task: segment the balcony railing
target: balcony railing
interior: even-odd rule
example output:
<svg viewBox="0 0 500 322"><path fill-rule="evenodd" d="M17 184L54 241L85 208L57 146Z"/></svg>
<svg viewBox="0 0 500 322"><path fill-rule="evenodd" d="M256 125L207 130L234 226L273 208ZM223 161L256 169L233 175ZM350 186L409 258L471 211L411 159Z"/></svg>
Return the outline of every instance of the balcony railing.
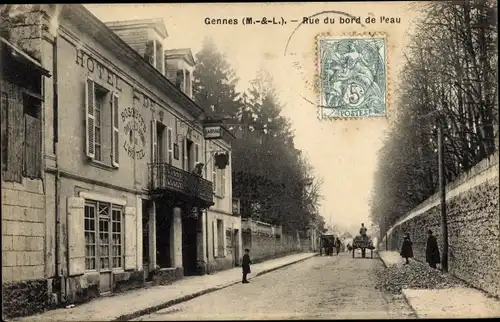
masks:
<svg viewBox="0 0 500 322"><path fill-rule="evenodd" d="M167 163L153 163L148 165L150 177L150 181L149 185L151 191L158 192L166 190L181 193L189 197L201 200L206 203L212 205L213 203L213 191L212 182L194 174L175 167Z"/></svg>

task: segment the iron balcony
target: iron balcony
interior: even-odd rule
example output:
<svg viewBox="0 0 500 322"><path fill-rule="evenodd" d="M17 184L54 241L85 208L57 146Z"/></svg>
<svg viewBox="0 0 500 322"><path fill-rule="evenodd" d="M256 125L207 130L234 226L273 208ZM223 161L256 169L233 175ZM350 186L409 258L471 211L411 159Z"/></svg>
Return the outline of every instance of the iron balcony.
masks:
<svg viewBox="0 0 500 322"><path fill-rule="evenodd" d="M213 189L212 182L201 177L195 174L178 168L168 163L150 163L148 165L150 177L149 180L149 189L151 193L156 194L167 193L180 194L190 199L199 206L204 208L213 205Z"/></svg>

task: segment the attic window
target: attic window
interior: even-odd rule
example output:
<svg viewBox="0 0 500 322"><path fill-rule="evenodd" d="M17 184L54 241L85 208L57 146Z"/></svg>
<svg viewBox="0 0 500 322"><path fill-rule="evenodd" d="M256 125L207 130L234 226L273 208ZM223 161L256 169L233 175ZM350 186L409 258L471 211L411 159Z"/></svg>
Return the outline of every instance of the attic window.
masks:
<svg viewBox="0 0 500 322"><path fill-rule="evenodd" d="M155 49L154 46L154 41L152 40L146 42L146 47L144 55L144 59L154 66L155 65L154 56Z"/></svg>
<svg viewBox="0 0 500 322"><path fill-rule="evenodd" d="M176 73L176 80L175 84L177 88L182 89L183 89L184 83L184 74L183 70L178 70Z"/></svg>

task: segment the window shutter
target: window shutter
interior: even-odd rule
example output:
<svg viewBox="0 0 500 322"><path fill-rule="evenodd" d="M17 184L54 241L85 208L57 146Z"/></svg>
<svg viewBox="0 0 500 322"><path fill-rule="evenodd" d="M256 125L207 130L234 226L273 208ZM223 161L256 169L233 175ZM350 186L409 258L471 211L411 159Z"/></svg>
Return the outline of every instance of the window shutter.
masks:
<svg viewBox="0 0 500 322"><path fill-rule="evenodd" d="M87 78L86 83L85 92L86 100L85 104L86 118L86 153L89 158L95 158L95 96L95 84L91 78Z"/></svg>
<svg viewBox="0 0 500 322"><path fill-rule="evenodd" d="M221 174L221 186L220 184L221 190L221 196L225 196L226 178L226 169L222 169L220 170Z"/></svg>
<svg viewBox="0 0 500 322"><path fill-rule="evenodd" d="M200 147L198 143L195 143L195 162L199 162L199 153L200 155L199 147Z"/></svg>
<svg viewBox="0 0 500 322"><path fill-rule="evenodd" d="M222 221L222 232L223 236L221 236L222 238L221 237L223 244L223 252L222 256L224 256L224 258L227 254L227 249L226 251L227 243L227 239L225 235L224 235L226 230L224 229L226 228L225 225L224 221Z"/></svg>
<svg viewBox="0 0 500 322"><path fill-rule="evenodd" d="M154 117L153 120L151 122L151 140L152 144L151 149L151 161L152 163L156 163L157 159L156 153L157 149L157 139L156 132L157 134L156 125L156 120Z"/></svg>
<svg viewBox="0 0 500 322"><path fill-rule="evenodd" d="M68 242L69 264L69 275L72 276L84 274L85 270L85 244L84 221L84 213L85 201L83 198L71 197L67 197L67 208L68 220L67 224L68 228Z"/></svg>
<svg viewBox="0 0 500 322"><path fill-rule="evenodd" d="M137 239L136 213L136 207L125 207L125 221L124 225L125 231L125 248L124 252L125 256L125 269L136 269L137 259L136 253Z"/></svg>
<svg viewBox="0 0 500 322"><path fill-rule="evenodd" d="M215 219L212 223L213 229L213 241L214 257L218 257L218 242L217 229L217 225L216 227L217 222Z"/></svg>
<svg viewBox="0 0 500 322"><path fill-rule="evenodd" d="M190 166L188 163L188 155L189 151L187 149L187 139L185 138L183 142L184 150L184 158L185 170L189 171L192 170L188 167Z"/></svg>
<svg viewBox="0 0 500 322"><path fill-rule="evenodd" d="M117 93L113 93L112 96L111 107L112 105L112 165L115 167L119 167L119 108L118 97Z"/></svg>
<svg viewBox="0 0 500 322"><path fill-rule="evenodd" d="M215 164L215 160L216 159L212 158L212 176L213 190L214 194L217 194L217 169Z"/></svg>
<svg viewBox="0 0 500 322"><path fill-rule="evenodd" d="M167 130L167 135L168 153L168 160L169 164L172 164L173 160L173 143L172 134L172 130L173 129L169 128Z"/></svg>

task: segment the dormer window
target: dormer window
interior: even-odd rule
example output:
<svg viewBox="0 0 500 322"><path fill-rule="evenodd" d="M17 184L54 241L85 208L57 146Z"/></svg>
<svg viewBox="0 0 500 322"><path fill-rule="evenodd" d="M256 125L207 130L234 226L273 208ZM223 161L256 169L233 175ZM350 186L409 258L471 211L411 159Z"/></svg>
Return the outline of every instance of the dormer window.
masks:
<svg viewBox="0 0 500 322"><path fill-rule="evenodd" d="M144 55L144 59L150 63L150 64L156 68L163 74L164 74L164 62L163 47L161 43L159 41L155 40L150 40L146 42L146 47Z"/></svg>
<svg viewBox="0 0 500 322"><path fill-rule="evenodd" d="M146 47L144 55L144 59L150 63L151 65L155 66L155 50L154 52L155 45L155 41L153 40L146 42Z"/></svg>
<svg viewBox="0 0 500 322"><path fill-rule="evenodd" d="M175 83L176 87L183 91L184 91L184 71L182 70L178 70L176 73L176 78Z"/></svg>

